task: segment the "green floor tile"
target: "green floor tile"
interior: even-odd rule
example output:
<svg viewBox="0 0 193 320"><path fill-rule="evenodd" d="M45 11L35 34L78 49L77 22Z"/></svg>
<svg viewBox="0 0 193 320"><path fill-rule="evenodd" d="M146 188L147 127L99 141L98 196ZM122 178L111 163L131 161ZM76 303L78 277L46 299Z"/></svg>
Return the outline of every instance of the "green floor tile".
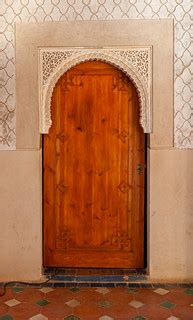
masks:
<svg viewBox="0 0 193 320"><path fill-rule="evenodd" d="M129 288L127 289L128 293L133 294L138 292L139 291L135 288Z"/></svg>
<svg viewBox="0 0 193 320"><path fill-rule="evenodd" d="M111 302L107 300L101 300L103 301L99 301L98 305L103 308L107 308L111 306Z"/></svg>
<svg viewBox="0 0 193 320"><path fill-rule="evenodd" d="M160 306L161 306L168 309L172 308L176 305L175 304L169 301L165 301L161 303Z"/></svg>
<svg viewBox="0 0 193 320"><path fill-rule="evenodd" d="M36 302L36 304L38 304L40 306L44 306L50 303L48 300L43 299Z"/></svg>
<svg viewBox="0 0 193 320"><path fill-rule="evenodd" d="M15 293L18 293L24 291L24 288L19 287L15 287L11 290Z"/></svg>
<svg viewBox="0 0 193 320"><path fill-rule="evenodd" d="M80 320L80 318L72 315L66 317L63 319L68 320Z"/></svg>
<svg viewBox="0 0 193 320"><path fill-rule="evenodd" d="M81 290L79 288L75 287L71 288L69 290L74 293L79 292Z"/></svg>
<svg viewBox="0 0 193 320"><path fill-rule="evenodd" d="M193 289L189 288L191 289L186 289L185 292L187 295L193 295Z"/></svg>
<svg viewBox="0 0 193 320"><path fill-rule="evenodd" d="M13 320L15 319L8 314L6 314L1 316L0 315L0 320Z"/></svg>

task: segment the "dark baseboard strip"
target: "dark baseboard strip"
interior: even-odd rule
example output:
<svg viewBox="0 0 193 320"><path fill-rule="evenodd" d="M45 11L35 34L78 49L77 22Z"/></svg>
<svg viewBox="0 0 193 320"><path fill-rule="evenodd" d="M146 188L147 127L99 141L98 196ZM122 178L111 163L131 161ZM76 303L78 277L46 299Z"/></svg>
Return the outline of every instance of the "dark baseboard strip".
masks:
<svg viewBox="0 0 193 320"><path fill-rule="evenodd" d="M11 284L6 287L32 287L36 288L49 287L61 287L68 288L95 287L124 287L132 290L136 289L145 288L168 288L166 289L173 288L193 288L193 283L156 283L144 281L145 282L91 282L61 282L51 281L44 284L32 283L26 284L26 285L18 283ZM2 287L6 284L4 282L0 282L0 287Z"/></svg>

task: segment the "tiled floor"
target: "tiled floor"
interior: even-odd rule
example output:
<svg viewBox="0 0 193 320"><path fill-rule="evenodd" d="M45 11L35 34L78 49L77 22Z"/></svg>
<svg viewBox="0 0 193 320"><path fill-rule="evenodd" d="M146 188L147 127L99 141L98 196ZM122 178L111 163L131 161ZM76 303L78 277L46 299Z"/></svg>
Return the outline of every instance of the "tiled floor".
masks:
<svg viewBox="0 0 193 320"><path fill-rule="evenodd" d="M140 320L150 319L163 320L161 319L175 320L180 319L189 320L193 320L193 288L166 287L138 288L119 287L115 288L107 287L91 288L81 287L67 288L45 287L40 288L28 287L16 287L6 289L6 294L0 298L0 320L22 319L39 320L44 320L49 319L58 320L62 319L69 320L78 320L82 319L95 320L131 319Z"/></svg>

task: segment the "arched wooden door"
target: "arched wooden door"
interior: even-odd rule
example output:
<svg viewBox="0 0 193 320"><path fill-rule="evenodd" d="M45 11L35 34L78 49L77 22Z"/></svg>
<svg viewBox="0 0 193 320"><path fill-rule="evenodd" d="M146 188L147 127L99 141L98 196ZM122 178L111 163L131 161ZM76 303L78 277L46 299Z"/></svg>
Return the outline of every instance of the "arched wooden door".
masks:
<svg viewBox="0 0 193 320"><path fill-rule="evenodd" d="M53 93L51 110L53 123L48 135L44 136L43 150L44 184L44 266L65 267L123 268L137 268L144 267L144 134L139 122L139 105L136 91L134 86L122 72L109 64L94 61L80 64L63 75L58 82Z"/></svg>

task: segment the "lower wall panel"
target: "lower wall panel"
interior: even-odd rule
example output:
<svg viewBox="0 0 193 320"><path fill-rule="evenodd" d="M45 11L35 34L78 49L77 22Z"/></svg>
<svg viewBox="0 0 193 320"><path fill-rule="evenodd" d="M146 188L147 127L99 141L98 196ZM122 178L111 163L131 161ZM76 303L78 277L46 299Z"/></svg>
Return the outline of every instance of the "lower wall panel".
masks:
<svg viewBox="0 0 193 320"><path fill-rule="evenodd" d="M193 258L192 253L193 244L193 151L173 150L150 150L150 183L149 198L150 200L148 216L148 263L151 281L184 281L193 280ZM0 218L1 222L0 243L0 281L19 280L37 281L41 279L42 257L42 215L41 210L42 206L41 175L41 151L2 151L0 154L0 174L1 178L0 191Z"/></svg>
<svg viewBox="0 0 193 320"><path fill-rule="evenodd" d="M148 218L150 222L149 227L149 260L150 276L152 280L163 280L178 281L193 280L193 257L192 253L193 243L193 158L193 151L171 150L151 150L150 157L150 212Z"/></svg>
<svg viewBox="0 0 193 320"><path fill-rule="evenodd" d="M37 151L2 151L0 154L0 181L0 219L1 223L0 242L0 281L17 280L37 280L41 278L42 255L41 208L41 152Z"/></svg>

